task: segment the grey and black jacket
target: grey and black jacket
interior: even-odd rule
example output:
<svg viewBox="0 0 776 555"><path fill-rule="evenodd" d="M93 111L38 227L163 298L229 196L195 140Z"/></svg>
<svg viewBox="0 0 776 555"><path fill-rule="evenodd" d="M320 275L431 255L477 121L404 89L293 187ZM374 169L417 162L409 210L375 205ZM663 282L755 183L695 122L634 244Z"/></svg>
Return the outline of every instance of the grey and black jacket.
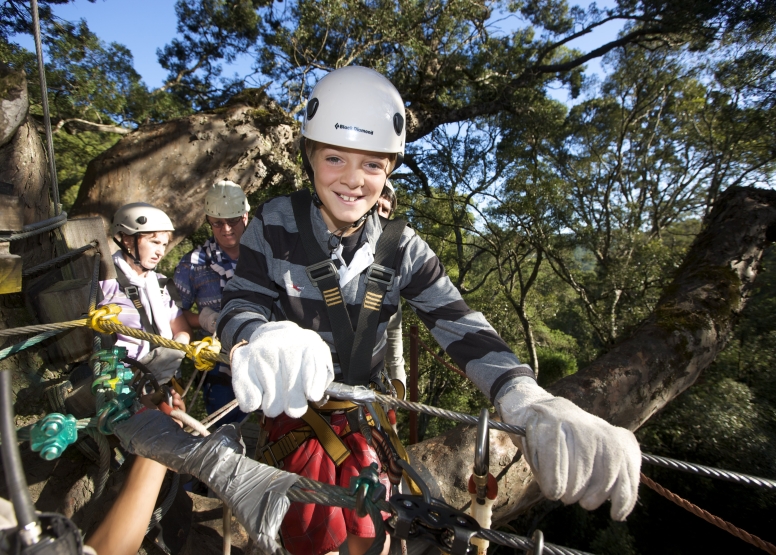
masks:
<svg viewBox="0 0 776 555"><path fill-rule="evenodd" d="M331 348L337 380L341 377L329 321L322 294L310 281L305 269L309 264L297 229L290 198L284 196L273 199L258 207L241 240L239 261L233 278L227 283L222 300L222 310L217 326L218 335L227 353L235 343L248 339L259 326L273 319L288 319L307 329L315 330ZM372 379L376 381L382 368L386 350L386 331L388 320L397 312L401 297L405 299L449 356L492 401L512 379L523 376L534 377L532 368L522 363L480 313L469 308L447 275L440 261L425 241L409 228L404 229L396 256L394 285L384 298L372 359ZM352 321L357 322L365 290L364 273L341 288ZM324 252L328 252L329 232L318 209L311 206L310 214L314 233ZM369 242L373 251L382 232L380 217L375 212L367 220L362 239Z"/></svg>

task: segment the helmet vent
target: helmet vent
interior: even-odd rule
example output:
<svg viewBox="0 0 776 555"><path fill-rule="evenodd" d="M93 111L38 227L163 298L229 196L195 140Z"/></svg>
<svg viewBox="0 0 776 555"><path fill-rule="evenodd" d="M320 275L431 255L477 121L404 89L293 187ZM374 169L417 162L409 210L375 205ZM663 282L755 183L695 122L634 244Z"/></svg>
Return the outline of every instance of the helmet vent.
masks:
<svg viewBox="0 0 776 555"><path fill-rule="evenodd" d="M319 106L319 100L316 98L312 98L308 104L307 109L307 120L311 120L315 115Z"/></svg>
<svg viewBox="0 0 776 555"><path fill-rule="evenodd" d="M404 124L404 119L399 113L395 113L393 119L393 123L394 129L397 135L400 136L403 130Z"/></svg>
<svg viewBox="0 0 776 555"><path fill-rule="evenodd" d="M148 221L146 216L139 216L136 220L137 223L141 225L143 225L147 223L147 221Z"/></svg>

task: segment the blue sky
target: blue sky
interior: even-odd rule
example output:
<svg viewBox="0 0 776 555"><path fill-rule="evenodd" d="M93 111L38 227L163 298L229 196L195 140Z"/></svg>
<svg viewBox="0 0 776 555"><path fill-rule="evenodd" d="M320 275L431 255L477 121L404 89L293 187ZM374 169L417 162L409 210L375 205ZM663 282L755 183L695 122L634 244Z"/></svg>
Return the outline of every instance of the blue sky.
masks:
<svg viewBox="0 0 776 555"><path fill-rule="evenodd" d="M84 0L77 0L72 3L55 7L55 14L63 19L74 21L82 18L86 20L91 30L106 42L118 42L128 47L134 56L135 68L142 77L149 88L159 87L165 80L166 74L157 61L156 51L170 41L176 34L175 0L97 0L94 4ZM616 37L620 24L607 24L595 32L569 44L585 52ZM244 76L251 72L251 60L245 55L231 65L224 65L224 75L238 74ZM15 40L30 50L34 50L34 45L31 37L19 36ZM596 60L588 64L588 73L602 74L600 63ZM566 91L559 90L551 92L552 96L560 100L567 101ZM600 8L614 6L615 0L604 0L597 3ZM503 26L508 29L510 22L504 21Z"/></svg>

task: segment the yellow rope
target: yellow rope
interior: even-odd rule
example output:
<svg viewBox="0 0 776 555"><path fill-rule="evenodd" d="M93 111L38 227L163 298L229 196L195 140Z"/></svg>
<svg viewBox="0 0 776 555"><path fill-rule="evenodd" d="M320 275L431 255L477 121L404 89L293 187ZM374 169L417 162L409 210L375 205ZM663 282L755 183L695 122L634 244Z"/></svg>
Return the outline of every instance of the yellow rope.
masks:
<svg viewBox="0 0 776 555"><path fill-rule="evenodd" d="M214 368L216 362L229 363L228 356L220 354L221 346L217 340L209 336L200 341L196 341L189 344L185 344L143 331L125 326L117 319L117 315L121 312L121 308L113 303L98 308L89 313L88 324L94 330L105 334L117 333L147 341L156 345L184 351L188 357L194 361L195 368L200 371L208 371Z"/></svg>

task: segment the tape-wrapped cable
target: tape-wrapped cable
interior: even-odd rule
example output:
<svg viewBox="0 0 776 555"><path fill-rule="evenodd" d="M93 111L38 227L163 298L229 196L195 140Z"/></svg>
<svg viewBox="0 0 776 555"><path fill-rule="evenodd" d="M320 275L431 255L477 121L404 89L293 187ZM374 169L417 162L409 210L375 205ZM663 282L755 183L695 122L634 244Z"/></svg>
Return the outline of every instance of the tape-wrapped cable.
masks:
<svg viewBox="0 0 776 555"><path fill-rule="evenodd" d="M244 456L244 446L239 440L236 426L232 424L224 426L206 438L192 436L184 431L169 417L158 411L146 410L115 426L114 433L129 452L154 460L180 473L191 474L206 484L223 501L231 507L234 515L261 549L270 554L286 553L275 541L279 527L290 505L287 490L298 480L299 476L261 464Z"/></svg>

